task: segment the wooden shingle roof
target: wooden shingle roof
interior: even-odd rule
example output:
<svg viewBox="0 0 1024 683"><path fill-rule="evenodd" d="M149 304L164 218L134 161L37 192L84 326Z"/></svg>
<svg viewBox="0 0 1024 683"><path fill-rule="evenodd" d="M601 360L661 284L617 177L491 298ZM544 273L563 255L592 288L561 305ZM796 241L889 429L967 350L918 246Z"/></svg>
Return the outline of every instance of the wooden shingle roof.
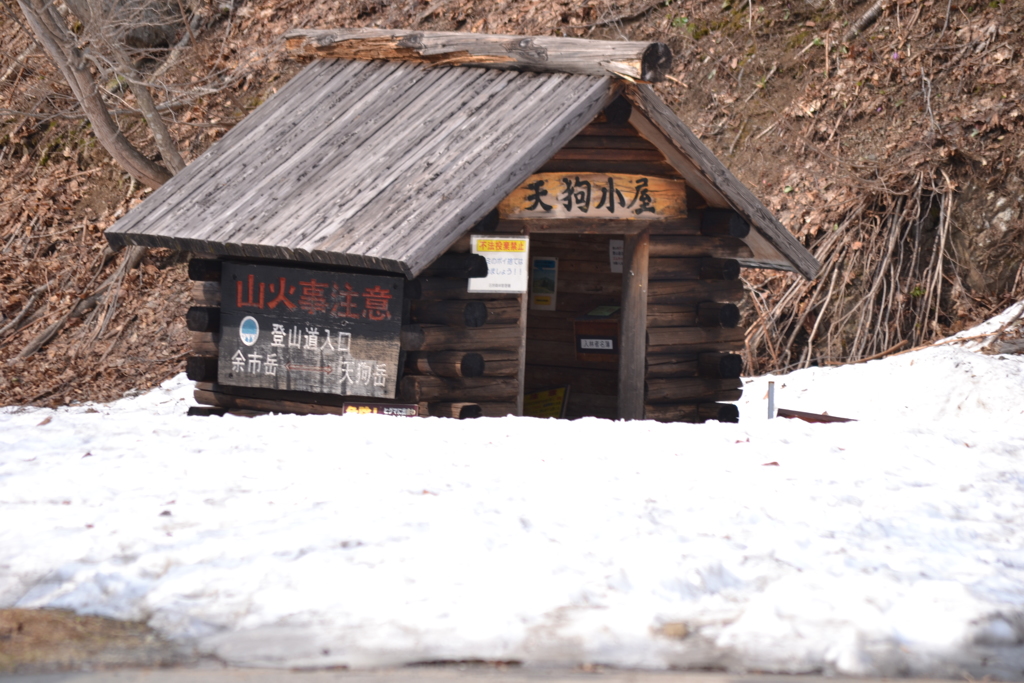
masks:
<svg viewBox="0 0 1024 683"><path fill-rule="evenodd" d="M290 260L395 272L414 278L622 94L634 104L630 122L712 206L736 210L750 225L751 265L792 270L813 278L819 263L717 159L639 77L660 78L672 62L661 45L575 41L561 54L554 47L561 39L506 36L508 58L447 34L414 34L368 30L362 44L359 30L321 33L299 32L290 38L303 51L350 57L317 59L186 168L105 232L115 249L130 244L188 251L197 255ZM609 57L591 65L581 55L600 52L603 44Z"/></svg>

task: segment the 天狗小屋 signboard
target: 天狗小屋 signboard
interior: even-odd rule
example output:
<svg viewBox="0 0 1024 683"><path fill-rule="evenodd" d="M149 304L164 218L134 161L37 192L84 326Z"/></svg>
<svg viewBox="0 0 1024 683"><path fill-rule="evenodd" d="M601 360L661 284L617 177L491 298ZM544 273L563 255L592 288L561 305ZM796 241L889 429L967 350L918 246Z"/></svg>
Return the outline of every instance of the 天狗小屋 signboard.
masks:
<svg viewBox="0 0 1024 683"><path fill-rule="evenodd" d="M506 219L553 219L592 218L636 220L665 220L686 216L686 186L683 180L637 175L593 173L568 174L564 173L542 173L531 176L499 204L499 215Z"/></svg>
<svg viewBox="0 0 1024 683"><path fill-rule="evenodd" d="M402 279L392 277L331 272L227 262L222 271L221 341L219 345L218 382L227 385L394 399L400 347Z"/></svg>

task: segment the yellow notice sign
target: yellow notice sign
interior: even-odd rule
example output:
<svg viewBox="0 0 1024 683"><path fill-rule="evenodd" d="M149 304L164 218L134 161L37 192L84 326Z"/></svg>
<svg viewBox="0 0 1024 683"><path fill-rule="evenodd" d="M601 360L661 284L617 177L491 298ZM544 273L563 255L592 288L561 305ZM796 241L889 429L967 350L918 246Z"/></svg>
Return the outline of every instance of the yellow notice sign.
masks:
<svg viewBox="0 0 1024 683"><path fill-rule="evenodd" d="M564 418L566 409L569 390L569 385L541 391L524 394L524 416L555 418Z"/></svg>

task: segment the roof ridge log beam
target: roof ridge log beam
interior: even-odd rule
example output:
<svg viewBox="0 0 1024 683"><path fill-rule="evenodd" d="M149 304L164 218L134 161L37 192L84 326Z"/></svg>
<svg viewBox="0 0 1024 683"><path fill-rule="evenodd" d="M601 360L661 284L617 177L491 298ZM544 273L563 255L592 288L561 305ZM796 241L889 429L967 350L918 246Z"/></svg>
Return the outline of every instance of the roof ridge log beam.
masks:
<svg viewBox="0 0 1024 683"><path fill-rule="evenodd" d="M672 52L665 44L656 42L609 41L543 36L536 37L448 32L424 32L384 29L339 29L331 30L293 29L285 34L288 48L301 54L322 58L369 60L379 59L412 61L439 66L472 66L496 69L607 76L633 81L656 82L664 80L672 65Z"/></svg>

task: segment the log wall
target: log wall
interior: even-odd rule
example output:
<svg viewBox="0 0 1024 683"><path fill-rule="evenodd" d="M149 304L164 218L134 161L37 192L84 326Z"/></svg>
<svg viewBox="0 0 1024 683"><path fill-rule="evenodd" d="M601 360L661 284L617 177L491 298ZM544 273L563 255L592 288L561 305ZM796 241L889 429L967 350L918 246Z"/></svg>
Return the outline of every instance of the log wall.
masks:
<svg viewBox="0 0 1024 683"><path fill-rule="evenodd" d="M736 421L739 414L735 406L724 402L738 400L742 393L741 372L745 330L740 324L739 306L744 295L736 259L751 257L750 251L718 211L712 214L715 220L705 220L705 210L691 211L687 232L653 234L650 241L649 285L647 313L645 399L644 418L666 421L702 422L707 420Z"/></svg>

